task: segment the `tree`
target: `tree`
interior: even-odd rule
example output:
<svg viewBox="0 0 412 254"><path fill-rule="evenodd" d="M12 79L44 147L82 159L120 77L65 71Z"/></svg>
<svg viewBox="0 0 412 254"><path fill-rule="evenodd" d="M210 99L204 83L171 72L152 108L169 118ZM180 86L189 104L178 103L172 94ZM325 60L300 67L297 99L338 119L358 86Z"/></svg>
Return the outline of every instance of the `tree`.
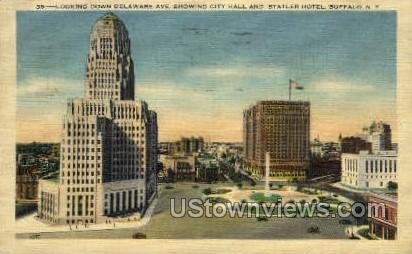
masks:
<svg viewBox="0 0 412 254"><path fill-rule="evenodd" d="M389 181L387 184L387 188L390 190L396 190L398 189L398 185L397 182L395 182Z"/></svg>
<svg viewBox="0 0 412 254"><path fill-rule="evenodd" d="M212 193L211 188L207 188L203 190L203 193L206 195L210 195Z"/></svg>

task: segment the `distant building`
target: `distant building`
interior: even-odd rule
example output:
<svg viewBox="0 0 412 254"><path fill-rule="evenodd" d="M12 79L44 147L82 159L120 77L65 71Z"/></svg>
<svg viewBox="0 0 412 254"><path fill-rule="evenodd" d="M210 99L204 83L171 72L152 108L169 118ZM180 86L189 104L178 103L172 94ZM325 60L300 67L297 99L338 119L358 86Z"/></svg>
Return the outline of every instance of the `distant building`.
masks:
<svg viewBox="0 0 412 254"><path fill-rule="evenodd" d="M324 142L323 145L321 155L322 153L322 158L329 160L340 160L341 150L339 143L335 142Z"/></svg>
<svg viewBox="0 0 412 254"><path fill-rule="evenodd" d="M204 147L204 141L203 137L183 137L178 141L169 143L169 144L168 148L167 146L168 154L170 154L192 155L194 153L199 153L203 151Z"/></svg>
<svg viewBox="0 0 412 254"><path fill-rule="evenodd" d="M390 125L385 123L381 121L377 122L374 121L369 127L367 127L363 128L362 138L367 141L371 143L371 147L372 153L375 153L379 151L386 150L392 150L391 144L392 144L391 134L391 130Z"/></svg>
<svg viewBox="0 0 412 254"><path fill-rule="evenodd" d="M201 157L203 158L198 158L199 166L197 167L197 171L196 180L202 182L212 182L220 180L222 176L221 175L221 168L219 165L218 161L210 157Z"/></svg>
<svg viewBox="0 0 412 254"><path fill-rule="evenodd" d="M372 215L369 219L369 234L374 237L376 237L387 240L395 240L397 237L397 196L393 195L381 194L371 194L368 200L368 204L383 204L385 208L381 209L377 208L372 208L371 215Z"/></svg>
<svg viewBox="0 0 412 254"><path fill-rule="evenodd" d="M322 157L323 153L322 154L323 143L318 139L314 139L313 142L310 143L310 147L311 153L312 158L318 158Z"/></svg>
<svg viewBox="0 0 412 254"><path fill-rule="evenodd" d="M397 151L392 149L391 136L391 129L389 125L381 122L373 122L369 127L363 128L363 134L359 137L347 137L341 139L341 149L342 147L341 164L342 171L341 180L342 183L357 188L386 188L389 181L396 181L397 175Z"/></svg>
<svg viewBox="0 0 412 254"><path fill-rule="evenodd" d="M166 173L169 180L175 181L180 180L187 180L194 181L196 178L196 156L190 155L183 156L181 155L161 155L160 160L163 165L163 169Z"/></svg>
<svg viewBox="0 0 412 254"><path fill-rule="evenodd" d="M371 154L367 151L360 151L360 154L342 154L341 163L342 172L341 179L341 183L357 188L386 188L389 181L397 181L397 156L396 151L381 151L375 154Z"/></svg>
<svg viewBox="0 0 412 254"><path fill-rule="evenodd" d="M24 164L22 165L18 164L17 166L16 179L16 200L37 200L38 198L38 176L39 175L35 174L37 168L34 166L28 166Z"/></svg>
<svg viewBox="0 0 412 254"><path fill-rule="evenodd" d="M355 137L351 136L352 137L345 137L341 139L341 152L344 153L357 154L361 151L366 150L370 152L372 152L372 146L371 142L369 142L359 137Z"/></svg>
<svg viewBox="0 0 412 254"><path fill-rule="evenodd" d="M98 19L90 33L89 53L87 59L84 98L73 99L68 102L63 124L60 151L60 172L57 180L39 180L39 196L38 215L41 220L56 224L77 224L100 223L113 217L142 212L147 208L156 193L157 143L157 117L155 112L150 110L146 102L134 100L134 67L131 55L128 32L123 22L113 14L109 13Z"/></svg>
<svg viewBox="0 0 412 254"><path fill-rule="evenodd" d="M307 172L307 178L312 178L330 175L334 175L338 180L341 174L340 167L340 147L338 143L334 142L321 142L318 137L312 141L310 145L311 149L311 159L310 168Z"/></svg>
<svg viewBox="0 0 412 254"><path fill-rule="evenodd" d="M309 167L310 155L310 103L299 101L261 101L243 112L243 137L246 166L254 174L258 176L263 177L265 173L265 153L270 152L270 180L279 181L304 180L306 177L306 171Z"/></svg>

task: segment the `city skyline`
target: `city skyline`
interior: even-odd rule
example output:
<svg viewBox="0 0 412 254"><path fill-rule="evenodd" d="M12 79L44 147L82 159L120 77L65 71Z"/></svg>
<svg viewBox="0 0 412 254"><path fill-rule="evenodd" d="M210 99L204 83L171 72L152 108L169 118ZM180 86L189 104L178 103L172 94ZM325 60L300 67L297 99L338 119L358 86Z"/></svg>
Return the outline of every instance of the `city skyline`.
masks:
<svg viewBox="0 0 412 254"><path fill-rule="evenodd" d="M318 136L322 139L336 140L341 132L345 136L356 135L362 127L374 120L382 120L391 124L396 142L396 116L394 112L396 96L396 16L394 12L341 13L331 12L320 13L300 12L249 12L245 13L233 12L178 12L143 12L137 13L115 12L125 22L130 33L132 57L135 61L136 80L135 84L136 98L147 101L158 114L160 141L176 140L181 136L200 135L210 140L223 141L242 141L242 111L259 100L274 99L287 99L289 78L296 80L306 88L302 91L294 91L291 99L306 100L312 102L311 138ZM91 22L104 14L100 12L58 12L17 12L17 142L45 141L59 142L59 133L67 98L83 96L85 57L89 44L87 40Z"/></svg>

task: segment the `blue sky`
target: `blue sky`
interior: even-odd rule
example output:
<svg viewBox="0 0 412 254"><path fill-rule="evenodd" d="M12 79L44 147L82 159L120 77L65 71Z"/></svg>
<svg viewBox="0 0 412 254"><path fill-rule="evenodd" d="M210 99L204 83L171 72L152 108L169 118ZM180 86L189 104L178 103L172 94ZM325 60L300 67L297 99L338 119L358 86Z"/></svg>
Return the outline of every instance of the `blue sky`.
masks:
<svg viewBox="0 0 412 254"><path fill-rule="evenodd" d="M287 99L289 78L294 79L304 86L306 90L293 92L293 99L311 101L311 126L312 138L318 135L323 139L336 139L340 132L346 135L353 135L372 120L384 120L391 124L395 132L396 66L396 12L252 12L223 11L219 12L115 12L127 26L131 42L133 59L135 64L136 98L146 100L159 114L160 140L172 140L183 135L202 135L213 140L241 140L242 110L259 99ZM58 140L62 116L67 98L82 96L85 65L88 49L89 34L94 21L104 13L100 12L18 12L17 18L18 142ZM36 129L28 133L29 126Z"/></svg>

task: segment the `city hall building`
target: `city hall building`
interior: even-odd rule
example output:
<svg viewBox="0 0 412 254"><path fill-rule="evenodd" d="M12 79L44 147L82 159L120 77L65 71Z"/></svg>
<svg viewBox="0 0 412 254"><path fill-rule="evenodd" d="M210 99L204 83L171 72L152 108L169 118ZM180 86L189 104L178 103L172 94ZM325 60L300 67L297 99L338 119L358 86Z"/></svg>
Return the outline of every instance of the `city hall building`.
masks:
<svg viewBox="0 0 412 254"><path fill-rule="evenodd" d="M261 101L245 110L243 114L243 139L246 167L249 170L255 175L259 177L264 177L265 173L265 155L268 151L270 155L270 180L275 181L282 181L305 180L306 176L306 171L309 167L310 157L310 103L302 101Z"/></svg>
<svg viewBox="0 0 412 254"><path fill-rule="evenodd" d="M130 49L130 42L127 30L121 19L110 13L99 18L91 30L89 52L87 59L84 98L73 99L68 102L62 130L60 157L60 172L58 181L41 180L39 184L39 199L38 214L39 218L50 223L63 224L77 224L100 223L116 216L144 212L156 194L157 136L157 114L150 110L146 102L134 100L134 69Z"/></svg>

